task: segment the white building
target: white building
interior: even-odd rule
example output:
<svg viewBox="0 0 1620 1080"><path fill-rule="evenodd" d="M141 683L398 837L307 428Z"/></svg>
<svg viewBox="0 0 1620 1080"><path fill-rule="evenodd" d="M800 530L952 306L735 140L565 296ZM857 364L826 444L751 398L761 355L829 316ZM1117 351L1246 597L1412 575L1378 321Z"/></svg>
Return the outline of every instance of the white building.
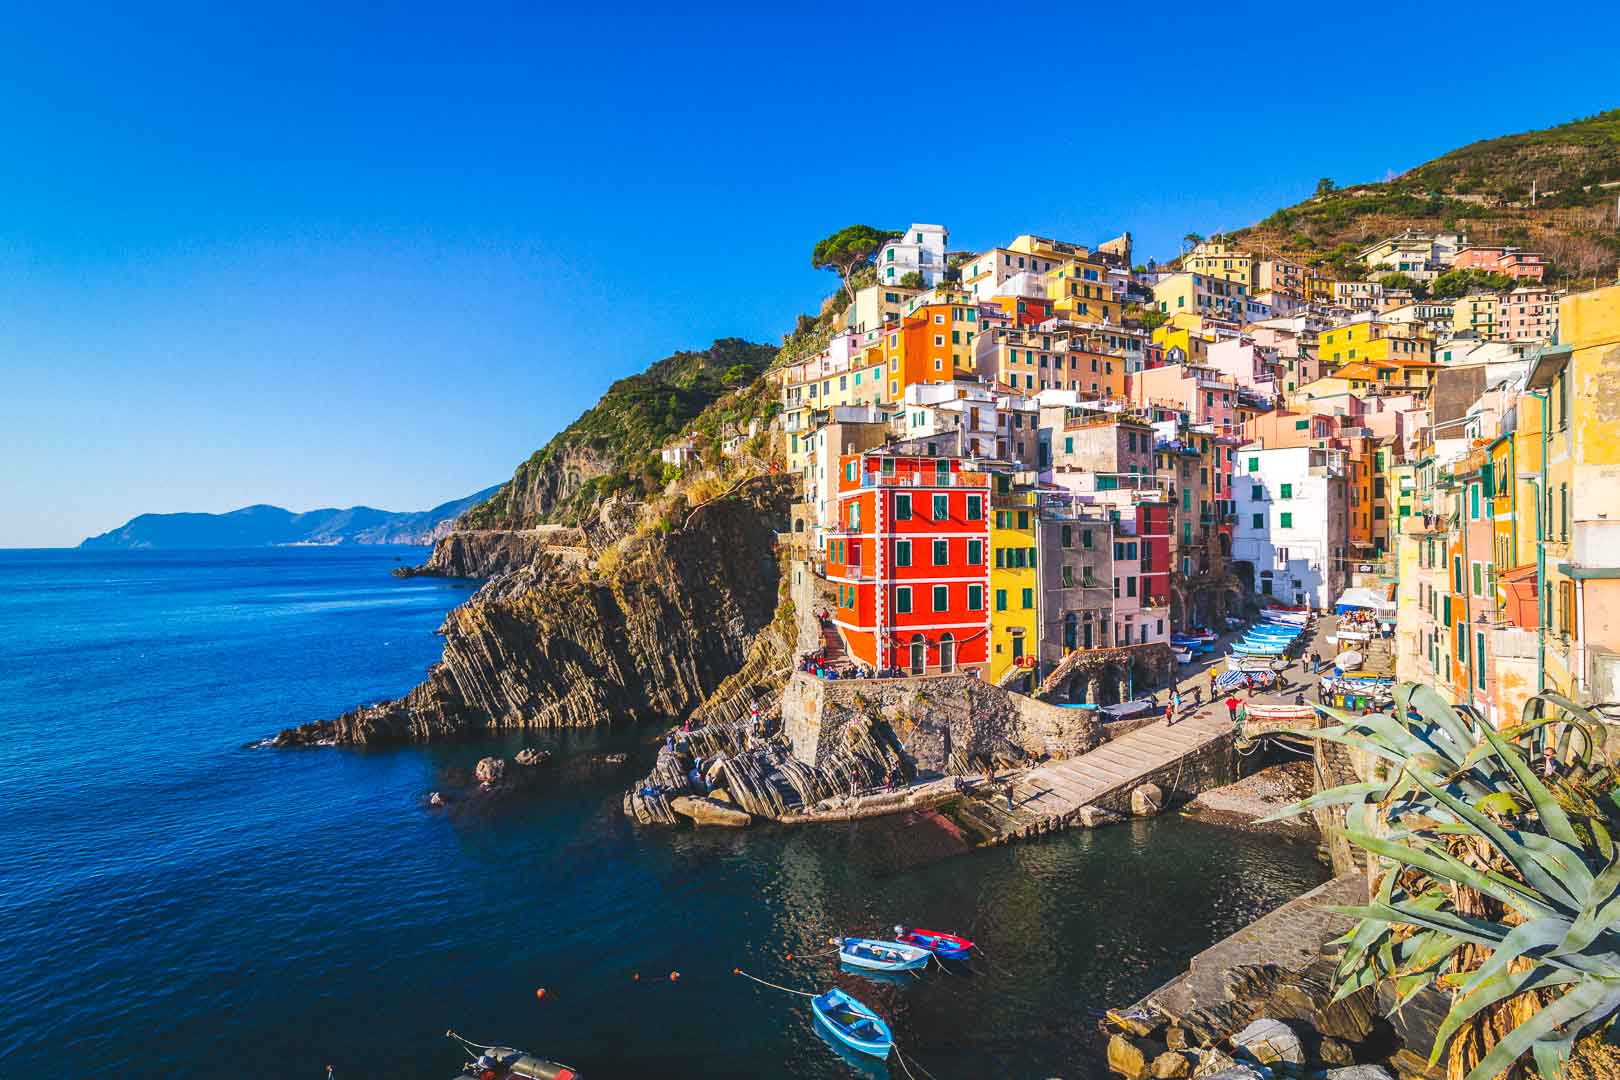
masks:
<svg viewBox="0 0 1620 1080"><path fill-rule="evenodd" d="M1273 596L1285 604L1305 604L1329 610L1345 584L1344 566L1348 537L1345 451L1307 447L1265 448L1252 444L1238 448L1232 491L1236 520L1233 533L1232 560L1238 578L1251 580L1255 596Z"/></svg>
<svg viewBox="0 0 1620 1080"><path fill-rule="evenodd" d="M895 433L903 439L954 433L961 433L960 452L972 457L993 459L998 457L999 409L997 398L989 386L978 382L957 380L943 383L917 383L906 387L901 411L894 421Z"/></svg>
<svg viewBox="0 0 1620 1080"><path fill-rule="evenodd" d="M946 268L945 255L948 242L948 230L942 225L913 223L901 237L884 245L878 253L877 268L879 283L883 285L900 285L908 273L915 272L921 276L924 286L931 288L941 283Z"/></svg>

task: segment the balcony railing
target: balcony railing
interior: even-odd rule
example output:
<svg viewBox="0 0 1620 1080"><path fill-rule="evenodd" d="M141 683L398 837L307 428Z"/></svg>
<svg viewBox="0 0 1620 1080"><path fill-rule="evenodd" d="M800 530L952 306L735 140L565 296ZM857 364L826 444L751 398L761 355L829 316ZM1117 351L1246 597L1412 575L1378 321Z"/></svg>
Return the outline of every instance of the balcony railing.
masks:
<svg viewBox="0 0 1620 1080"><path fill-rule="evenodd" d="M860 483L863 488L886 487L906 487L917 488L950 487L984 489L987 485L986 478L980 475L966 476L953 473L926 473L885 475L873 472L865 472Z"/></svg>

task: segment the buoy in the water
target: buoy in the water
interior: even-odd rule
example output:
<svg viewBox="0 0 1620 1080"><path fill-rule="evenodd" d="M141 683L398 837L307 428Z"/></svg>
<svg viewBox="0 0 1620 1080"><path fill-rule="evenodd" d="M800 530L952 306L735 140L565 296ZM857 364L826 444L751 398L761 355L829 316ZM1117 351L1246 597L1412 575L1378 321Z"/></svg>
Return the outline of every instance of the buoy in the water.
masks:
<svg viewBox="0 0 1620 1080"><path fill-rule="evenodd" d="M535 992L535 997L538 999L545 999L547 992L545 988L537 988Z"/></svg>
<svg viewBox="0 0 1620 1080"><path fill-rule="evenodd" d="M794 954L790 952L786 954L785 960L792 961L794 958Z"/></svg>
<svg viewBox="0 0 1620 1080"><path fill-rule="evenodd" d="M677 971L672 971L669 977L671 982L676 981L680 978L680 973Z"/></svg>
<svg viewBox="0 0 1620 1080"><path fill-rule="evenodd" d="M639 973L634 973L632 977L633 981L639 981L640 977Z"/></svg>

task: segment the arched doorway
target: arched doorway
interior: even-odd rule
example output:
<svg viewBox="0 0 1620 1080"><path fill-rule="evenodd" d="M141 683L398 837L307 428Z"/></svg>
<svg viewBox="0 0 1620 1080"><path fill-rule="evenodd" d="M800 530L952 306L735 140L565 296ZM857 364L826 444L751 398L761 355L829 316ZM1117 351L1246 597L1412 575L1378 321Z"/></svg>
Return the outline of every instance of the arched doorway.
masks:
<svg viewBox="0 0 1620 1080"><path fill-rule="evenodd" d="M955 645L954 636L948 632L940 637L939 648L939 668L941 674L949 674L954 671L955 657Z"/></svg>
<svg viewBox="0 0 1620 1080"><path fill-rule="evenodd" d="M924 673L926 664L926 647L922 635L913 633L910 643L910 674L915 675L920 675Z"/></svg>

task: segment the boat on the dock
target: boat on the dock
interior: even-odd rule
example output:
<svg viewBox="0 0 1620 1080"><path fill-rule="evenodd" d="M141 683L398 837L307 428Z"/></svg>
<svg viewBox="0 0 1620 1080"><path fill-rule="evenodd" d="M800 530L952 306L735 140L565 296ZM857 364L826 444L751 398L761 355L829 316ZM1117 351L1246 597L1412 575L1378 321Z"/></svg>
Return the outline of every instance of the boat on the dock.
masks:
<svg viewBox="0 0 1620 1080"><path fill-rule="evenodd" d="M973 942L959 936L925 929L913 929L903 932L897 932L896 940L901 943L920 947L945 960L957 960L966 959L974 947Z"/></svg>
<svg viewBox="0 0 1620 1080"><path fill-rule="evenodd" d="M810 1001L816 1019L826 1026L827 1030L847 1046L878 1058L887 1058L893 1046L892 1034L887 1024L868 1007L843 991L835 987Z"/></svg>
<svg viewBox="0 0 1620 1080"><path fill-rule="evenodd" d="M930 950L916 945L893 941L885 941L847 937L840 942L840 961L859 967L888 972L912 970L926 966L932 954Z"/></svg>
<svg viewBox="0 0 1620 1080"><path fill-rule="evenodd" d="M452 1031L446 1033L448 1037L460 1043L471 1057L455 1080L464 1080L469 1076L484 1080L582 1080L580 1073L568 1066L509 1047L475 1044Z"/></svg>

